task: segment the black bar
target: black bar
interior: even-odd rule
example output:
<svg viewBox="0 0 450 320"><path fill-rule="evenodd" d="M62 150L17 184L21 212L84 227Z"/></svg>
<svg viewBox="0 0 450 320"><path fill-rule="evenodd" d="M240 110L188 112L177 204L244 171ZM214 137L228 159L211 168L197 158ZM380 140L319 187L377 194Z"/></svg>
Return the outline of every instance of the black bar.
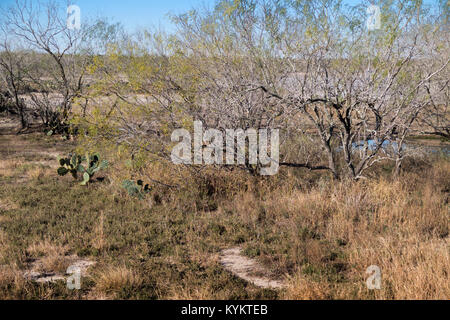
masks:
<svg viewBox="0 0 450 320"><path fill-rule="evenodd" d="M46 318L54 316L59 319L66 317L97 317L105 318L112 315L116 318L130 319L139 316L140 319L165 319L169 320L198 319L300 319L323 317L327 316L363 319L369 317L376 317L382 320L391 313L392 309L401 313L402 317L416 314L420 311L427 310L437 312L439 307L448 308L448 301L0 301L0 309L3 315L12 314L15 318L20 315L35 316L39 314Z"/></svg>

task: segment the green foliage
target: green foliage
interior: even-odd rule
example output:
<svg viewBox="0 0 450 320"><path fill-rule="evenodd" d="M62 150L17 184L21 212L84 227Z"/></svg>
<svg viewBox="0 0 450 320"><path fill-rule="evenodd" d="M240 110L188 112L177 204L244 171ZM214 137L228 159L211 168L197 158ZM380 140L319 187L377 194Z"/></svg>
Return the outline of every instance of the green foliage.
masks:
<svg viewBox="0 0 450 320"><path fill-rule="evenodd" d="M80 172L80 167L83 160L83 157L80 156L76 154L69 154L69 157L65 158L62 158L58 157L58 162L60 166L57 170L57 173L61 176L65 176L68 172L69 174L70 172L74 179L77 179L78 177L77 173Z"/></svg>
<svg viewBox="0 0 450 320"><path fill-rule="evenodd" d="M63 176L70 172L75 180L78 178L78 173L82 174L82 181L81 185L85 185L89 183L95 174L97 172L108 167L108 161L104 160L100 161L99 153L92 154L86 153L85 157L75 154L71 155L67 158L57 158L60 166L56 172L61 176ZM86 160L86 167L82 164Z"/></svg>
<svg viewBox="0 0 450 320"><path fill-rule="evenodd" d="M124 180L122 184L122 187L127 190L128 194L133 197L136 197L140 199L144 199L146 194L148 194L151 190L149 184L145 184L145 186L143 180L138 180L135 182L131 180Z"/></svg>
<svg viewBox="0 0 450 320"><path fill-rule="evenodd" d="M106 169L108 166L108 161L104 160L100 161L100 158L98 153L97 153L90 155L86 152L86 158L87 164L86 168L82 165L80 165L81 172L83 172L83 180L81 184L82 185L86 185L99 170Z"/></svg>

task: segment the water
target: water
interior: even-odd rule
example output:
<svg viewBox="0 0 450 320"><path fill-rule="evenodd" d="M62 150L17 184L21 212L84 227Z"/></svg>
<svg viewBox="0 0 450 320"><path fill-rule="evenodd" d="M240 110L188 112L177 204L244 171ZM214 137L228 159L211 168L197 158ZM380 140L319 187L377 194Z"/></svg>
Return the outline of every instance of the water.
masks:
<svg viewBox="0 0 450 320"><path fill-rule="evenodd" d="M436 154L441 153L447 156L450 156L450 146L447 145L443 146L426 146L417 144L403 143L402 147L402 151L415 150L422 151L429 154ZM394 141L385 140L382 145L381 148L388 152L397 152L398 148L398 143ZM363 150L365 147L365 140L361 140L356 142L352 143L353 150ZM369 151L374 151L377 145L377 141L372 139L367 141L367 146ZM340 147L335 150L341 152L344 148Z"/></svg>

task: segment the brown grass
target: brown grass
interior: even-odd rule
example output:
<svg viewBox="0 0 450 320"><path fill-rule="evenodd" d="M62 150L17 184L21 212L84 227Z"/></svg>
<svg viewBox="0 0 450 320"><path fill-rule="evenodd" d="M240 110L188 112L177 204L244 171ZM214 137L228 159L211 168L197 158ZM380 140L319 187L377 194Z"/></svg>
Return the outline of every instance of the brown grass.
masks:
<svg viewBox="0 0 450 320"><path fill-rule="evenodd" d="M142 282L141 276L135 271L125 266L108 266L102 270L97 273L94 277L95 285L94 289L100 297L104 297L111 294L116 294L125 288L130 288L139 286Z"/></svg>
<svg viewBox="0 0 450 320"><path fill-rule="evenodd" d="M449 227L450 163L447 158L419 160L405 165L405 172L397 179L388 178L382 165L370 173L373 178L362 181L333 181L327 174L282 168L276 177L253 177L238 169L227 171L208 167L198 171L152 162L134 172L125 166L125 161L105 152L103 157L111 161L111 167L103 173L105 180L83 188L69 177L59 178L54 169L35 162L34 158L25 159L19 154L8 153L9 159L0 159L0 298L37 299L110 299L262 299L271 298L294 299L450 299L450 250ZM224 270L219 260L221 250L241 246L244 254L262 263L274 277L287 279L288 289L268 292L252 285ZM84 279L81 292L67 290L64 284L37 284L23 278L23 272L30 270L64 273L75 256L98 262ZM132 199L120 186L122 180L133 178L150 182L153 190L144 200ZM382 274L381 290L368 290L366 268L372 265L380 266ZM152 182L150 178L178 186L173 188ZM42 142L23 140L30 144L37 143L43 150Z"/></svg>
<svg viewBox="0 0 450 320"><path fill-rule="evenodd" d="M68 249L64 246L56 245L47 240L34 243L28 247L27 252L33 259L36 259L33 265L33 271L44 272L58 272L64 274L66 270L70 263L67 253Z"/></svg>
<svg viewBox="0 0 450 320"><path fill-rule="evenodd" d="M304 270L296 271L290 286L284 297L288 299L343 298L371 297L383 299L448 299L450 295L450 261L447 193L441 188L450 181L450 163L442 162L423 174L409 173L395 181L388 181L383 178L355 183L346 181L332 185L325 189L315 188L309 191L297 191L290 194L272 193L263 203L263 210L271 222L267 227L291 240L290 244L259 245L264 259L276 269L289 271L289 263L293 261L298 265L314 266L315 270L305 278ZM232 205L242 220L255 224L260 210L254 206L256 200L246 195ZM365 269L371 265L377 265L381 268L383 289L370 292L365 287ZM330 267L339 277L339 289L330 279L334 274L324 275ZM281 252L287 252L285 256L274 257L268 253L272 249ZM334 257L329 256L332 251L337 252ZM332 268L336 266L340 266L338 271Z"/></svg>

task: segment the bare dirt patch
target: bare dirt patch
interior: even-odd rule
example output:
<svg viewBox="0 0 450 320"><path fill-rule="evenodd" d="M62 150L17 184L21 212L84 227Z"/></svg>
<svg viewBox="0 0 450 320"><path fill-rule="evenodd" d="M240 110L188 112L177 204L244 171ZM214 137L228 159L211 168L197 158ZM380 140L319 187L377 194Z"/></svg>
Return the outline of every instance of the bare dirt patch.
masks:
<svg viewBox="0 0 450 320"><path fill-rule="evenodd" d="M270 278L270 273L261 265L256 261L242 255L242 250L238 247L229 249L223 250L221 253L220 261L224 268L238 277L259 287L273 289L281 289L287 287L283 280Z"/></svg>
<svg viewBox="0 0 450 320"><path fill-rule="evenodd" d="M68 275L65 273L53 271L43 271L43 264L45 264L41 259L37 259L31 263L31 269L24 272L23 275L25 279L33 281L40 283L46 283L58 281L66 281ZM78 256L73 255L63 257L64 261L69 264L67 270L80 270L81 276L86 276L89 267L96 264L96 262L89 260L85 260L78 257Z"/></svg>

